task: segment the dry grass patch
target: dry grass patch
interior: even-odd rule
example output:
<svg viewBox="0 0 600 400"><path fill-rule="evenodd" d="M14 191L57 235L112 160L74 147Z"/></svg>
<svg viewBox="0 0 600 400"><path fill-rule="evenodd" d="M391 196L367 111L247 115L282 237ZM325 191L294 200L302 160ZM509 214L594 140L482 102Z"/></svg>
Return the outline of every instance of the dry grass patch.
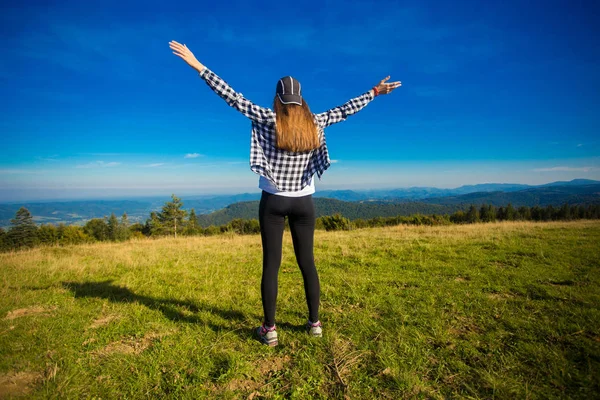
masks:
<svg viewBox="0 0 600 400"><path fill-rule="evenodd" d="M4 319L7 320L12 320L17 318L29 316L34 315L47 315L58 308L55 306L51 307L37 306L33 306L31 307L23 308L14 310L8 312Z"/></svg>
<svg viewBox="0 0 600 400"><path fill-rule="evenodd" d="M96 329L103 326L107 325L114 320L118 319L119 317L115 315L109 315L107 316L101 317L93 321L93 322L89 327L89 329Z"/></svg>
<svg viewBox="0 0 600 400"><path fill-rule="evenodd" d="M0 398L7 398L25 396L32 390L36 383L40 382L42 379L42 374L38 372L31 372L24 371L20 372L12 372L4 374L0 374Z"/></svg>
<svg viewBox="0 0 600 400"><path fill-rule="evenodd" d="M145 335L141 338L130 338L110 343L103 348L92 352L93 355L101 357L109 356L113 354L139 354L151 346L156 341L171 333L161 333L153 332Z"/></svg>
<svg viewBox="0 0 600 400"><path fill-rule="evenodd" d="M515 297L514 296L514 295L507 293L490 293L486 295L489 299L496 300L504 300Z"/></svg>

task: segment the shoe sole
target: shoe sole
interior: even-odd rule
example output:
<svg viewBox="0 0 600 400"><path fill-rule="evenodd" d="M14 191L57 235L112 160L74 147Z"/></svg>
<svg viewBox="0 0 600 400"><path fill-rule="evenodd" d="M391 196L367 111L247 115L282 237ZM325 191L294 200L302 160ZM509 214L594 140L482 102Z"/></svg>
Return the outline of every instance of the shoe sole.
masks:
<svg viewBox="0 0 600 400"><path fill-rule="evenodd" d="M271 347L274 347L278 345L278 341L274 341L270 342L263 340L261 340L262 343Z"/></svg>
<svg viewBox="0 0 600 400"><path fill-rule="evenodd" d="M263 344L267 345L271 347L273 347L278 345L278 339L272 340L273 341L268 341L268 340L262 337L259 337L260 342Z"/></svg>
<svg viewBox="0 0 600 400"><path fill-rule="evenodd" d="M258 338L261 343L267 345L271 347L277 346L278 344L278 339L277 337L270 341L265 337L261 336L256 330L255 332Z"/></svg>

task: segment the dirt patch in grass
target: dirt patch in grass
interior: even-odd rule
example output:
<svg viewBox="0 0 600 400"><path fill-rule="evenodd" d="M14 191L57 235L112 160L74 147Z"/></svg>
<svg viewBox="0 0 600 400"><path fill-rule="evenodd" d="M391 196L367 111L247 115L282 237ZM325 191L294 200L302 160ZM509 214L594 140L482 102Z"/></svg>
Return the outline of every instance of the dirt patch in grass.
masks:
<svg viewBox="0 0 600 400"><path fill-rule="evenodd" d="M33 389L34 385L42 379L42 374L35 372L19 372L13 373L0 374L0 398L7 398L25 396Z"/></svg>
<svg viewBox="0 0 600 400"><path fill-rule="evenodd" d="M232 379L226 386L226 390L231 391L254 391L260 388L262 384L253 380L249 379Z"/></svg>
<svg viewBox="0 0 600 400"><path fill-rule="evenodd" d="M484 331L467 317L459 317L454 325L449 327L447 331L453 336L464 338L469 335L478 334L482 333Z"/></svg>
<svg viewBox="0 0 600 400"><path fill-rule="evenodd" d="M103 348L92 352L92 354L102 357L114 354L139 354L151 346L156 341L169 334L167 333L159 333L153 332L147 334L140 338L129 338L110 343Z"/></svg>
<svg viewBox="0 0 600 400"><path fill-rule="evenodd" d="M261 360L257 366L257 369L261 375L265 376L272 375L272 374L282 370L282 369L290 364L291 360L291 356L287 355L281 356L274 356L264 360Z"/></svg>
<svg viewBox="0 0 600 400"><path fill-rule="evenodd" d="M8 312L4 319L7 320L11 320L22 317L34 315L45 315L49 314L56 309L56 306L51 307L37 306L33 306L31 307L23 308L14 310Z"/></svg>
<svg viewBox="0 0 600 400"><path fill-rule="evenodd" d="M275 375L289 366L291 362L291 356L287 355L275 356L260 360L255 363L255 370L258 371L259 377L257 378L239 378L233 379L222 386L214 386L212 389L217 392L221 390L236 392L251 392L248 398L253 398L262 396L258 391L266 385L268 385L269 381L278 379Z"/></svg>
<svg viewBox="0 0 600 400"><path fill-rule="evenodd" d="M89 327L89 329L96 329L103 326L107 325L111 322L116 319L118 319L118 316L113 315L109 315L109 316L102 317L95 320L93 322Z"/></svg>
<svg viewBox="0 0 600 400"><path fill-rule="evenodd" d="M514 296L514 295L507 293L490 293L486 295L489 299L496 300L505 300L509 298L513 298Z"/></svg>

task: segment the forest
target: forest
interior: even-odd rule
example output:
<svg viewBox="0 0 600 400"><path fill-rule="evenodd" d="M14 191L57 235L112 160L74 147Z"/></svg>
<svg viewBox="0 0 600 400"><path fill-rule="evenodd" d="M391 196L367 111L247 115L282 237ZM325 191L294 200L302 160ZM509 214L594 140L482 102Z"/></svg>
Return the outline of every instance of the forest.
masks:
<svg viewBox="0 0 600 400"><path fill-rule="evenodd" d="M44 245L64 245L108 241L125 241L131 239L153 238L168 236L193 236L200 235L209 236L221 234L260 234L260 224L256 218L235 218L223 224L213 224L203 227L202 221L205 216L198 216L193 208L189 212L183 208L183 201L173 194L170 201L166 202L159 212L152 211L144 223L130 223L126 212L119 218L113 213L108 217L90 219L84 226L43 224L38 226L27 208L21 207L11 221L11 226L6 230L0 227L0 251L8 251ZM563 221L600 218L600 204L570 205L566 203L559 207L548 205L544 207L537 206L527 206L513 207L510 203L505 206L496 207L490 204L478 206L472 204L467 208L450 213L439 213L386 216L377 216L369 218L349 218L339 213L326 215L327 209L319 211L315 229L330 231L401 225L437 225L466 224L505 221ZM246 207L253 202L232 204L233 207Z"/></svg>

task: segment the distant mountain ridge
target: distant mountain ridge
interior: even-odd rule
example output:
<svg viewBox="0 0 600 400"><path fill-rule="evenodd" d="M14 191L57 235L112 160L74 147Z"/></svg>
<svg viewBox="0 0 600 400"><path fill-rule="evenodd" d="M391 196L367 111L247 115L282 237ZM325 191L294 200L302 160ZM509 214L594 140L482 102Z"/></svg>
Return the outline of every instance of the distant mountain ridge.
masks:
<svg viewBox="0 0 600 400"><path fill-rule="evenodd" d="M369 203L378 206L371 209L361 208L363 215L373 215L374 210L379 210L385 216L400 210L416 210L413 212L430 213L454 210L472 203L483 203L497 205L534 205L561 204L565 202L586 204L599 202L598 195L594 191L594 186L600 185L600 181L580 179L566 182L554 182L542 185L503 184L493 183L463 186L453 189L444 189L425 187L416 187L400 189L387 189L356 191L350 190L329 190L319 191L314 195L315 200L327 198L360 204ZM120 217L125 211L131 222L144 222L149 216L150 212L160 210L163 204L170 199L166 195L127 200L84 200L53 202L39 202L0 204L0 227L7 227L19 208L24 205L32 214L36 223L49 223L82 224L93 218L102 218L113 213ZM254 193L213 196L181 196L186 210L194 209L198 215L213 213L237 203L260 200L260 191ZM335 207L332 202L325 203L328 210L344 209L351 215L356 215L356 205ZM396 205L383 209L382 204L400 204L409 203L413 205L402 208ZM445 206L436 211L430 211L432 205Z"/></svg>
<svg viewBox="0 0 600 400"><path fill-rule="evenodd" d="M452 189L443 189L431 187L415 187L395 189L363 190L359 191L345 190L330 190L320 191L315 194L315 197L321 197L334 198L347 201L388 200L398 201L402 199L413 200L419 200L431 198L436 198L448 196L455 196L480 192L511 192L529 189L554 186L578 186L594 184L600 184L600 181L584 179L576 179L568 182L558 181L540 185L531 185L507 183L490 183L471 185L466 185Z"/></svg>
<svg viewBox="0 0 600 400"><path fill-rule="evenodd" d="M545 206L550 205L558 207L565 203L572 205L600 204L600 183L588 185L543 186L512 192L476 192L463 195L442 197L425 199L417 202L413 201L399 201L395 202L378 200L356 201L350 202L327 198L314 198L317 216L332 215L338 213L352 220L360 218L369 219L377 217L402 216L417 214L450 214L464 209L472 204L479 206L486 204L491 204L498 207L511 204L515 207L526 206ZM199 216L199 222L203 226L226 224L235 218L250 219L257 218L259 201L246 202L231 204L223 209L210 214Z"/></svg>

